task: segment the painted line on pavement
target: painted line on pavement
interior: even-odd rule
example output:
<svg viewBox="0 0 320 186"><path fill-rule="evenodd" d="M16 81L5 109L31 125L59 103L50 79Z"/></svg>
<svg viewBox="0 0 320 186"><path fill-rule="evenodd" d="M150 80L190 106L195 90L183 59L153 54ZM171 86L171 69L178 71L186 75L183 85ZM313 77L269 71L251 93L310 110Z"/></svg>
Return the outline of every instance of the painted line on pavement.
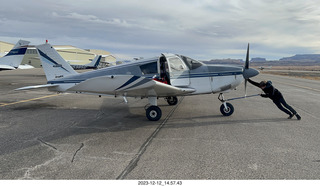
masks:
<svg viewBox="0 0 320 186"><path fill-rule="evenodd" d="M29 102L31 101L43 99L53 97L60 95L61 94L52 94L54 95L49 95L35 98L24 100L19 101L10 103L0 103L0 107L9 106L9 105L13 105L21 103Z"/></svg>

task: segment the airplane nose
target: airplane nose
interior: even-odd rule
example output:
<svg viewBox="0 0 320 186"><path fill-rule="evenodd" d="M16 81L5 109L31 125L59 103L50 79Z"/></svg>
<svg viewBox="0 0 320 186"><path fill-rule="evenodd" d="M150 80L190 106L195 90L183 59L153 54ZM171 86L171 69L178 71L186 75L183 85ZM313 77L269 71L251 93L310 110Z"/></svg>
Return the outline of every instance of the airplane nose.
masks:
<svg viewBox="0 0 320 186"><path fill-rule="evenodd" d="M243 71L243 75L244 79L248 79L252 77L257 76L260 72L258 70L251 68L247 68L249 69L244 69Z"/></svg>

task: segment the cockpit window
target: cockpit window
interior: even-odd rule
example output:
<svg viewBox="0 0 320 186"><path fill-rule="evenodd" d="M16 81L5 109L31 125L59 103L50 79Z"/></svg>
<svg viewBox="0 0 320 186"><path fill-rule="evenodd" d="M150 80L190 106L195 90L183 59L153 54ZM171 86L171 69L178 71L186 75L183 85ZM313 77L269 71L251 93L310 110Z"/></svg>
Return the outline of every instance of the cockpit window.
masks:
<svg viewBox="0 0 320 186"><path fill-rule="evenodd" d="M198 68L203 65L202 63L198 61L188 57L180 55L179 57L182 59L189 68L189 69L193 70Z"/></svg>
<svg viewBox="0 0 320 186"><path fill-rule="evenodd" d="M156 74L158 73L157 66L157 62L151 62L153 63L144 64L140 66L141 71L143 75L148 74Z"/></svg>

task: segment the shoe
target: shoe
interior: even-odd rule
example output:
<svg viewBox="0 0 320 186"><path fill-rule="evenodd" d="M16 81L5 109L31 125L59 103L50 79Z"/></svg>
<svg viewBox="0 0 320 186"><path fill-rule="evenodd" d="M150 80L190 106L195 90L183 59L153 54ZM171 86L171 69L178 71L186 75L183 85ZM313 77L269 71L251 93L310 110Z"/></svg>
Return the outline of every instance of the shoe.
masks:
<svg viewBox="0 0 320 186"><path fill-rule="evenodd" d="M290 114L288 118L289 119L293 119L291 118L295 115Z"/></svg>
<svg viewBox="0 0 320 186"><path fill-rule="evenodd" d="M297 120L301 120L301 116L297 113L295 115L297 118Z"/></svg>

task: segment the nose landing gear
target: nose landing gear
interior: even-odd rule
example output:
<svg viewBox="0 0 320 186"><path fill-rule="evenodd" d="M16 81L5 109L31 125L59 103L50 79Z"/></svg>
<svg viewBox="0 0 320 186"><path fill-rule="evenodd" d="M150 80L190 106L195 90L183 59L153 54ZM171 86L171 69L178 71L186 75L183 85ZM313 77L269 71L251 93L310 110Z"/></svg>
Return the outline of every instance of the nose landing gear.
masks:
<svg viewBox="0 0 320 186"><path fill-rule="evenodd" d="M222 105L220 107L220 112L225 116L229 116L233 114L234 110L234 108L232 104L227 102L226 101L224 98L223 93L220 93L218 97L218 98L222 103Z"/></svg>

